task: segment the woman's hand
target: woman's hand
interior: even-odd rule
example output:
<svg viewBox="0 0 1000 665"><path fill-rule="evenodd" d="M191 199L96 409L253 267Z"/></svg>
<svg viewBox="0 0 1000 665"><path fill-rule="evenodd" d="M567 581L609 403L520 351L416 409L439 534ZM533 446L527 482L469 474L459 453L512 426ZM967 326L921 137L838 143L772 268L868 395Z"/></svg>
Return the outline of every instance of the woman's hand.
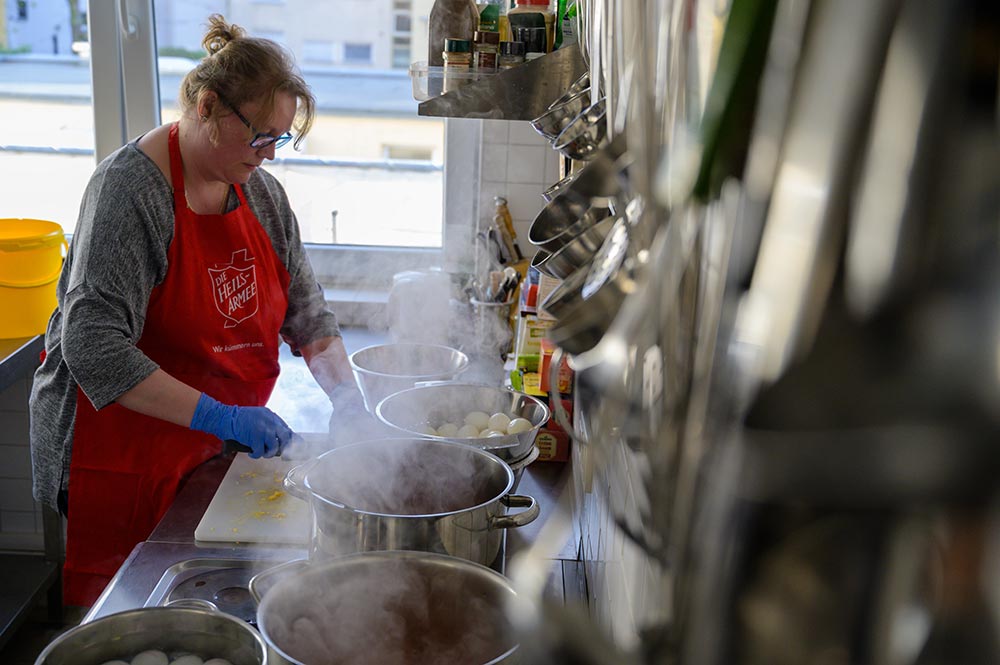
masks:
<svg viewBox="0 0 1000 665"><path fill-rule="evenodd" d="M270 458L280 453L282 449L292 438L293 432L281 418L265 407L245 407L223 404L202 392L190 424L191 429L209 433L223 440L235 440L252 448L249 457L256 459L261 457Z"/></svg>

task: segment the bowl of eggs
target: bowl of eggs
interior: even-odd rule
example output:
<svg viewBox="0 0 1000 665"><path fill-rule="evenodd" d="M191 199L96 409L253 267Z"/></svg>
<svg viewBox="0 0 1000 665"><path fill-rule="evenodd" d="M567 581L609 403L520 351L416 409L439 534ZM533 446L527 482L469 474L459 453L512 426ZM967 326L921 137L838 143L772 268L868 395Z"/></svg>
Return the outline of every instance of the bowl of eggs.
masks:
<svg viewBox="0 0 1000 665"><path fill-rule="evenodd" d="M244 621L215 609L185 606L169 606L134 609L113 614L79 625L56 638L38 657L35 665L267 665L266 645L257 631Z"/></svg>
<svg viewBox="0 0 1000 665"><path fill-rule="evenodd" d="M348 357L367 410L372 413L379 402L388 395L423 382L452 380L468 367L469 359L463 352L446 346L417 343L391 343L370 346L356 351Z"/></svg>
<svg viewBox="0 0 1000 665"><path fill-rule="evenodd" d="M376 407L376 417L386 425L409 435L461 443L485 449L509 463L523 459L531 453L539 429L549 420L550 410L540 399L526 394L493 386L463 383L442 383L417 386L392 394L382 400Z"/></svg>

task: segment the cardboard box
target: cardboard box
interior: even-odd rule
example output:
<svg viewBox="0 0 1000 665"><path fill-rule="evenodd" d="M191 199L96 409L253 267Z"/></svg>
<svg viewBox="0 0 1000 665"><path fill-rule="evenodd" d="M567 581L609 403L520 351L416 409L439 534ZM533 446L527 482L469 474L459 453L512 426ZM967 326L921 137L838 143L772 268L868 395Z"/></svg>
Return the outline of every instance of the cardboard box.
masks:
<svg viewBox="0 0 1000 665"><path fill-rule="evenodd" d="M554 431L564 432L555 416L555 406L552 399L550 398L546 401L552 415L546 424L545 427ZM560 399L561 402L569 420L572 424L573 410L573 401L570 399Z"/></svg>
<svg viewBox="0 0 1000 665"><path fill-rule="evenodd" d="M570 448L570 439L567 433L561 430L554 430L546 428L541 428L538 433L535 440L535 444L539 449L540 453L537 461L560 462L566 462L569 460Z"/></svg>
<svg viewBox="0 0 1000 665"><path fill-rule="evenodd" d="M536 315L521 313L518 317L518 322L514 349L517 356L539 355L541 346L541 342L545 337L549 328L554 325L556 321L542 320Z"/></svg>

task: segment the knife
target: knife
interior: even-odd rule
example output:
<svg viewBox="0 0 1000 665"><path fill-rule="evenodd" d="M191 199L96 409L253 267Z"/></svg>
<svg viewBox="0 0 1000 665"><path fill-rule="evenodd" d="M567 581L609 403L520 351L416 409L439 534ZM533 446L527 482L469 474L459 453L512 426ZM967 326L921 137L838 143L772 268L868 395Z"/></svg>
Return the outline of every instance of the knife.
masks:
<svg viewBox="0 0 1000 665"><path fill-rule="evenodd" d="M309 457L308 449L303 438L297 434L294 434L290 442L280 450L278 454L274 456L285 460L291 460L304 459ZM233 439L228 439L223 442L222 454L248 453L252 452L251 448L245 444Z"/></svg>

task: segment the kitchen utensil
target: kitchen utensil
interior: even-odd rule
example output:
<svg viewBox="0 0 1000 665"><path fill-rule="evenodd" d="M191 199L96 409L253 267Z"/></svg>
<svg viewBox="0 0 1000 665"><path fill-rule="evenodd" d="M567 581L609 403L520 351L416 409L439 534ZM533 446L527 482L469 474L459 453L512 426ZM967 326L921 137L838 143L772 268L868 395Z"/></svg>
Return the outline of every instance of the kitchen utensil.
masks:
<svg viewBox="0 0 1000 665"><path fill-rule="evenodd" d="M536 269L543 274L553 277L548 271L545 265L548 259L551 255L550 253L542 249L538 249L532 259L529 267Z"/></svg>
<svg viewBox="0 0 1000 665"><path fill-rule="evenodd" d="M613 213L606 201L595 199L592 204L573 200L565 196L559 196L543 208L536 216L529 230L529 242L550 253L554 253L586 230Z"/></svg>
<svg viewBox="0 0 1000 665"><path fill-rule="evenodd" d="M487 567L464 560L432 553L396 552L366 552L302 566L297 562L262 572L251 581L251 591L268 588L259 601L257 623L269 650L270 665L311 665L328 662L349 664L405 662L414 665L449 663L476 665L495 665L512 662L519 645L504 610L516 595L507 579ZM270 585L267 578L276 578Z"/></svg>
<svg viewBox="0 0 1000 665"><path fill-rule="evenodd" d="M553 141L553 148L570 159L586 161L592 157L594 153L607 143L606 99L602 98L571 121Z"/></svg>
<svg viewBox="0 0 1000 665"><path fill-rule="evenodd" d="M559 285L550 292L538 306L557 320L562 318L583 300L581 290L588 273L588 267L584 266L562 279Z"/></svg>
<svg viewBox="0 0 1000 665"><path fill-rule="evenodd" d="M383 400L376 409L377 418L387 425L409 435L440 441L452 441L491 452L507 462L524 458L534 444L538 431L549 419L549 409L541 400L529 395L493 386L461 383L444 383L433 385L423 385L393 394ZM422 434L427 424L437 427L446 422L463 423L466 415L474 411L481 411L488 414L503 413L509 416L527 419L532 425L531 429L517 434L484 438L463 438Z"/></svg>
<svg viewBox="0 0 1000 665"><path fill-rule="evenodd" d="M213 658L225 658L234 665L268 665L267 649L263 639L248 623L230 615L208 608L209 603L197 606L175 606L140 608L112 614L80 625L60 635L45 648L35 661L35 665L94 665L118 659L127 662L139 653L149 650L163 651L173 658L181 654L195 654L206 660Z"/></svg>
<svg viewBox="0 0 1000 665"><path fill-rule="evenodd" d="M545 273L560 279L567 278L576 271L586 266L600 248L617 220L609 215L584 231L550 255L545 262Z"/></svg>
<svg viewBox="0 0 1000 665"><path fill-rule="evenodd" d="M315 560L363 551L386 550L411 550L443 553L484 564L493 564L499 553L504 530L524 526L538 517L539 508L533 497L511 494L515 474L507 464L486 451L454 442L403 438L366 441L339 447L289 471L284 484L289 492L311 503L314 515L309 556ZM508 517L506 507L526 509Z"/></svg>
<svg viewBox="0 0 1000 665"><path fill-rule="evenodd" d="M551 109L561 106L581 92L585 91L589 92L590 86L590 76L589 72L585 72L571 84L563 94L552 103L549 107Z"/></svg>
<svg viewBox="0 0 1000 665"><path fill-rule="evenodd" d="M389 394L411 387L419 382L455 379L468 367L469 359L463 352L446 346L411 343L396 343L369 346L352 353L349 358L353 373L364 398L366 410L373 413L378 402Z"/></svg>
<svg viewBox="0 0 1000 665"><path fill-rule="evenodd" d="M543 199L547 202L550 202L565 189L565 187L575 179L579 172L571 172L552 185L545 189L542 194Z"/></svg>
<svg viewBox="0 0 1000 665"><path fill-rule="evenodd" d="M551 142L557 138L564 129L590 105L589 88L578 92L561 103L553 106L544 114L529 122L534 130Z"/></svg>
<svg viewBox="0 0 1000 665"><path fill-rule="evenodd" d="M291 461L273 458L254 460L245 455L236 455L193 533L196 541L291 544L302 545L309 543L311 518L309 504L284 491L283 482L288 471L295 465Z"/></svg>
<svg viewBox="0 0 1000 665"><path fill-rule="evenodd" d="M628 197L628 167L632 160L632 156L627 150L627 143L624 135L618 135L605 146L596 152L590 160L577 172L572 180L568 182L562 192L566 197L588 204L595 199L614 199L622 204L619 208L623 209Z"/></svg>

